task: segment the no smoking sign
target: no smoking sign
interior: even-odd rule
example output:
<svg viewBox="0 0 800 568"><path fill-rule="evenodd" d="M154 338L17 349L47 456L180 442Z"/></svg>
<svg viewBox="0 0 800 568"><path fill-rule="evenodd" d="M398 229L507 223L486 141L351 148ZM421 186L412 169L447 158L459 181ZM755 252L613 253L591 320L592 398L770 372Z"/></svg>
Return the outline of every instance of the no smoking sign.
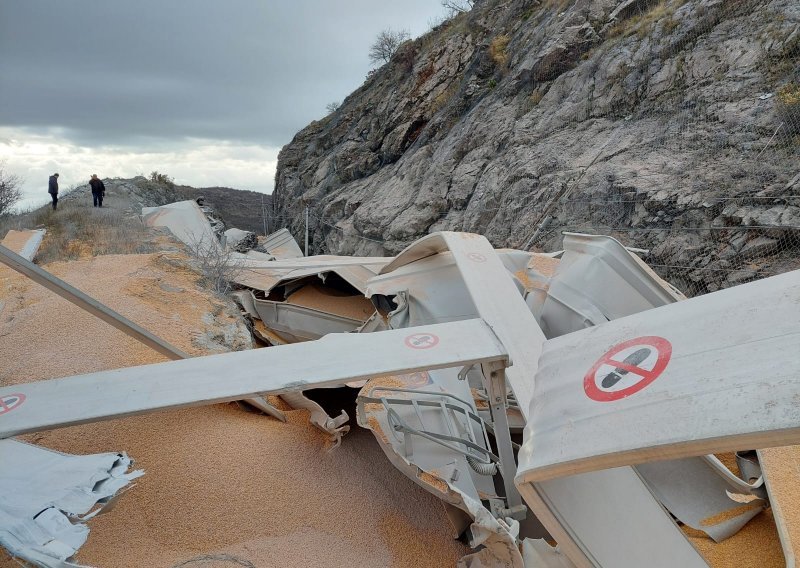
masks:
<svg viewBox="0 0 800 568"><path fill-rule="evenodd" d="M431 348L435 346L439 343L439 337L434 334L426 333L416 333L406 337L404 342L407 347L418 350Z"/></svg>
<svg viewBox="0 0 800 568"><path fill-rule="evenodd" d="M644 336L618 344L601 357L591 368L584 377L584 391L590 399L600 402L608 402L623 399L645 388L659 377L667 367L672 354L672 345L667 339L655 336Z"/></svg>
<svg viewBox="0 0 800 568"><path fill-rule="evenodd" d="M0 396L0 415L10 412L20 406L24 402L26 398L24 394L19 393L8 395Z"/></svg>

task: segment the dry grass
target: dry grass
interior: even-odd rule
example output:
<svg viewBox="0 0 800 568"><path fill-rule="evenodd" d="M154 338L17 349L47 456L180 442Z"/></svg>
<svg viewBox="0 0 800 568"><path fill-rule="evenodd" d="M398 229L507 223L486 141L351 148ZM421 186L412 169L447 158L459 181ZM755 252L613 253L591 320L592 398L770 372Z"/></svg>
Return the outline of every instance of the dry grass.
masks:
<svg viewBox="0 0 800 568"><path fill-rule="evenodd" d="M47 232L37 255L37 262L44 263L60 260L74 260L94 256L112 254L134 254L152 252L156 249L147 230L137 217L125 216L121 211L108 208L98 209L68 200L59 201L59 209L55 212L48 206L30 212L4 218L0 223L0 233L4 234L10 229L45 228Z"/></svg>
<svg viewBox="0 0 800 568"><path fill-rule="evenodd" d="M785 125L790 134L796 134L800 133L800 84L796 83L789 83L781 87L777 92L778 95L777 108L779 116Z"/></svg>
<svg viewBox="0 0 800 568"><path fill-rule="evenodd" d="M658 23L663 23L666 32L668 33L672 31L681 23L674 18L674 14L679 7L686 3L686 0L661 0L653 5L648 9L639 12L619 22L610 29L607 35L608 39L619 36L627 37L636 34L639 39L643 39Z"/></svg>
<svg viewBox="0 0 800 568"><path fill-rule="evenodd" d="M498 35L490 42L489 52L490 56L497 66L503 68L507 65L509 58L507 51L507 49L510 39L508 35Z"/></svg>

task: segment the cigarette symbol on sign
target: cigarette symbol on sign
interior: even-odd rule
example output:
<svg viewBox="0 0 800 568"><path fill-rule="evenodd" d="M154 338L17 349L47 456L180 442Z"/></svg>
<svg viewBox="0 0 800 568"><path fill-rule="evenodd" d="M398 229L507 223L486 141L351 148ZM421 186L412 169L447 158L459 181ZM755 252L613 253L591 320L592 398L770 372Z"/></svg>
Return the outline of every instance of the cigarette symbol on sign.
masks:
<svg viewBox="0 0 800 568"><path fill-rule="evenodd" d="M647 359L651 352L649 348L643 348L645 349L640 349L627 356L622 363L616 363L619 365L625 365L625 367L619 366L612 372L605 376L602 380L601 385L605 388L611 388L616 384L627 374L633 370L629 367L635 367ZM633 372L637 372L635 369Z"/></svg>
<svg viewBox="0 0 800 568"><path fill-rule="evenodd" d="M418 333L407 336L405 340L405 345L413 349L427 349L436 346L439 342L439 337L433 334L422 333Z"/></svg>
<svg viewBox="0 0 800 568"><path fill-rule="evenodd" d="M21 405L25 400L25 395L20 393L15 394L0 396L0 415L4 414L13 410Z"/></svg>
<svg viewBox="0 0 800 568"><path fill-rule="evenodd" d="M600 402L609 402L623 399L642 390L658 378L665 370L671 358L672 352L672 345L667 339L655 336L645 336L625 341L615 346L595 362L584 377L584 391L590 399Z"/></svg>

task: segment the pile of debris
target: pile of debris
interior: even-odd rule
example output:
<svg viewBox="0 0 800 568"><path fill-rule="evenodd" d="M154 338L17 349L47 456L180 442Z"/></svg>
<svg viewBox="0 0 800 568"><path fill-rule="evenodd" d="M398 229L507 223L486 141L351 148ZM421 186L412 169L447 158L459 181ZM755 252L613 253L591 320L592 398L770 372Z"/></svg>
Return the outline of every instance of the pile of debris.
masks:
<svg viewBox="0 0 800 568"><path fill-rule="evenodd" d="M455 534L475 549L459 565L561 568L577 566L633 567L722 566L733 556L741 566L767 565L764 550L781 550L786 559L793 557L790 487L797 475L782 475L787 463L775 450L732 452L800 442L800 415L791 401L800 394L795 385L800 368L788 345L798 337L800 273L792 273L689 300L658 276L631 250L609 237L565 233L563 250L546 254L494 249L484 237L463 233L434 233L416 241L395 258L319 256L305 258L287 231L267 236L260 251L225 248L198 204L188 201L142 211L146 225L167 228L188 246L217 251L230 267L235 299L267 348L130 369L117 378L101 409L87 404L82 397L108 383L110 372L65 379L57 394L69 397L70 404L47 416L31 411L56 395L45 382L38 391L19 389L18 396L35 399L0 424L0 437L162 409L273 395L291 408L309 410L311 423L329 435L334 449L351 427L344 398L354 399L358 425L371 431L389 461L412 481L442 501ZM756 423L740 419L755 408L764 409ZM265 410L280 419L283 412L273 405ZM745 537L761 530L759 543ZM765 374L761 361L769 361L773 370ZM765 522L768 507L776 523Z"/></svg>

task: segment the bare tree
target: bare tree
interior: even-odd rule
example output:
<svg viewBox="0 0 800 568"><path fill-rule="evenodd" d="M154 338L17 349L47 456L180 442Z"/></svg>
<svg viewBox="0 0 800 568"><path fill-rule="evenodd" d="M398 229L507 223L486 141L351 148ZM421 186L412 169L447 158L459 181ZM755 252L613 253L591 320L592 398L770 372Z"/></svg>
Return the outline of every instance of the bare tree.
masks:
<svg viewBox="0 0 800 568"><path fill-rule="evenodd" d="M369 53L370 62L373 64L380 64L388 62L401 44L410 39L410 34L404 30L395 31L390 29L386 29L379 33L375 41L370 48Z"/></svg>
<svg viewBox="0 0 800 568"><path fill-rule="evenodd" d="M441 0L441 5L447 10L449 17L451 17L470 10L474 7L476 0Z"/></svg>
<svg viewBox="0 0 800 568"><path fill-rule="evenodd" d="M22 180L16 175L7 173L3 163L0 163L0 215L9 213L11 209L22 197L22 193L20 187Z"/></svg>
<svg viewBox="0 0 800 568"><path fill-rule="evenodd" d="M335 112L339 108L341 103L337 101L332 101L334 102L331 102L326 105L326 109L329 114Z"/></svg>

